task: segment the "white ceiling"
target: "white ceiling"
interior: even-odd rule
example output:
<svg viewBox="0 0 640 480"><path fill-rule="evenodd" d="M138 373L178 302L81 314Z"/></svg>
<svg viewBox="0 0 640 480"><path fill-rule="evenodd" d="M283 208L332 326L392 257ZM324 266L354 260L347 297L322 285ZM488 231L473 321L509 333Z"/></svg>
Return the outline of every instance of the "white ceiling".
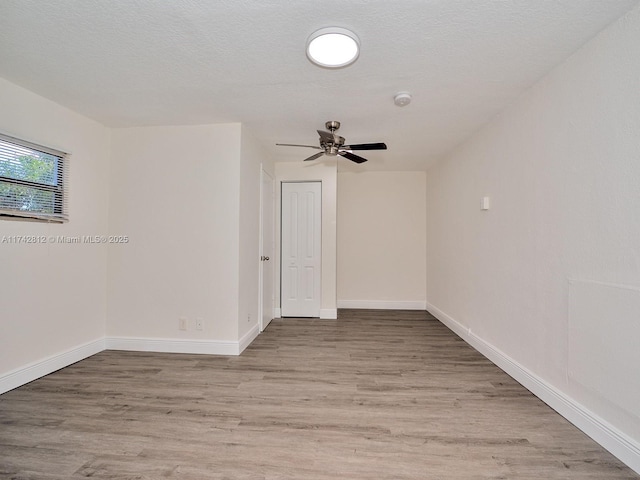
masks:
<svg viewBox="0 0 640 480"><path fill-rule="evenodd" d="M523 91L613 21L637 4L636 0L154 0L0 0L0 76L111 127L242 122L278 160L300 160L314 152L308 149L275 147L274 142L317 144L317 133L328 119L342 121L341 134L351 143L386 141L389 151L361 153L371 161L360 166L344 160L341 169L397 170L423 169L466 138L514 100ZM361 56L353 66L338 70L325 70L311 64L305 56L305 41L312 32L326 26L348 27L361 38ZM393 105L394 93L407 90L413 94L413 102L403 109Z"/></svg>

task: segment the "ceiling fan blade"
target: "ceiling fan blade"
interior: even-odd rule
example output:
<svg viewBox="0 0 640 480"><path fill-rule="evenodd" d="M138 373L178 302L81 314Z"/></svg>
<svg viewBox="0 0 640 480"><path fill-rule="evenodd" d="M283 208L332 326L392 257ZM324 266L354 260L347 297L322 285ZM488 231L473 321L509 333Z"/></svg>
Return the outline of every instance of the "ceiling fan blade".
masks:
<svg viewBox="0 0 640 480"><path fill-rule="evenodd" d="M363 144L345 145L341 147L341 149L348 150L386 150L387 148L386 143L366 143L368 144Z"/></svg>
<svg viewBox="0 0 640 480"><path fill-rule="evenodd" d="M337 143L336 135L333 134L333 133L320 130L316 130L319 135L322 143Z"/></svg>
<svg viewBox="0 0 640 480"><path fill-rule="evenodd" d="M324 155L324 151L315 154L303 160L305 161L309 161L314 160Z"/></svg>
<svg viewBox="0 0 640 480"><path fill-rule="evenodd" d="M364 158L354 154L344 151L340 151L338 154L354 162L359 164L368 161L368 160Z"/></svg>
<svg viewBox="0 0 640 480"><path fill-rule="evenodd" d="M286 144L276 143L276 146L283 146L302 147L317 149L320 149L320 147L318 146L305 145L293 144Z"/></svg>

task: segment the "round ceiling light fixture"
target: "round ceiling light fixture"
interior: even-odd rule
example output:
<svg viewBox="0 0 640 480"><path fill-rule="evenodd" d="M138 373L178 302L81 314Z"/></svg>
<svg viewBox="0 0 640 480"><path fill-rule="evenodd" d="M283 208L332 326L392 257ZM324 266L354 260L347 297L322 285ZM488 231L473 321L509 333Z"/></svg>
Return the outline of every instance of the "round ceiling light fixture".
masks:
<svg viewBox="0 0 640 480"><path fill-rule="evenodd" d="M339 68L347 66L355 62L359 56L360 44L358 37L352 32L346 29L337 27L327 27L316 31L308 38L306 46L306 54L310 61L322 67L329 68Z"/></svg>

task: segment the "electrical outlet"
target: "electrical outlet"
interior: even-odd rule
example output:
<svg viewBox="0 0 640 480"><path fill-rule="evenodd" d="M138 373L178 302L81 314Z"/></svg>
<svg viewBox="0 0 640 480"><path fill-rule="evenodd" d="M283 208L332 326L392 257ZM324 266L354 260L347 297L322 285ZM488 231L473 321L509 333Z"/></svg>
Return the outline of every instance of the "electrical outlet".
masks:
<svg viewBox="0 0 640 480"><path fill-rule="evenodd" d="M251 320L251 314L249 313L247 317L247 320L250 324Z"/></svg>
<svg viewBox="0 0 640 480"><path fill-rule="evenodd" d="M184 331L186 331L188 326L187 319L186 317L180 317L179 320L179 330Z"/></svg>
<svg viewBox="0 0 640 480"><path fill-rule="evenodd" d="M202 331L203 329L203 318L199 317L197 317L196 320L196 330L198 330Z"/></svg>

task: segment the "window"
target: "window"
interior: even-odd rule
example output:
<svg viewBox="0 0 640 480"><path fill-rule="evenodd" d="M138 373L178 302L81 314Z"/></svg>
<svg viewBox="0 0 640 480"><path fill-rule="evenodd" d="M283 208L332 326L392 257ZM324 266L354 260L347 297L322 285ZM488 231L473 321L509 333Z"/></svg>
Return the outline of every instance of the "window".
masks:
<svg viewBox="0 0 640 480"><path fill-rule="evenodd" d="M67 207L67 180L68 161L66 153L0 134L0 217L23 217L45 221L64 222L68 220Z"/></svg>

